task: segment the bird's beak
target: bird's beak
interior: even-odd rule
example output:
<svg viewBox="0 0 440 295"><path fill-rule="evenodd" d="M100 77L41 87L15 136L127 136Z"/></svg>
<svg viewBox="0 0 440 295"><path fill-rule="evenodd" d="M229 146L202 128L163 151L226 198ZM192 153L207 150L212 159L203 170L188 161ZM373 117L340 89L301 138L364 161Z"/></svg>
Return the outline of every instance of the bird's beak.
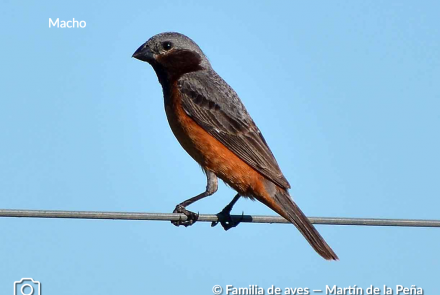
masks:
<svg viewBox="0 0 440 295"><path fill-rule="evenodd" d="M150 62L154 60L154 56L153 53L149 47L145 42L143 45L142 45L136 50L132 56L133 57L139 60L146 62Z"/></svg>

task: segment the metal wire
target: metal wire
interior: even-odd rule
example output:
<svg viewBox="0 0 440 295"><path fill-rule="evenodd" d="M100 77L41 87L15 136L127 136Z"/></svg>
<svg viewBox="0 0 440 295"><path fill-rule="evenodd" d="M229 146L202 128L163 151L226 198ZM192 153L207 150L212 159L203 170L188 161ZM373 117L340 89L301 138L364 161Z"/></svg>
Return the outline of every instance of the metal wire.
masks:
<svg viewBox="0 0 440 295"><path fill-rule="evenodd" d="M26 210L0 209L0 217L14 217L37 218L56 218L79 219L102 219L125 220L140 220L163 221L184 221L188 218L185 215L176 213L149 213L127 212L113 212L91 211L70 211L48 210ZM440 227L440 220L401 219L387 219L365 218L311 217L309 219L313 224L336 225L376 226L390 226L413 227ZM282 217L276 216L263 216L241 215L232 215L232 219L236 221L240 220L247 223L290 223ZM224 221L222 217L212 214L200 214L197 222L215 222Z"/></svg>

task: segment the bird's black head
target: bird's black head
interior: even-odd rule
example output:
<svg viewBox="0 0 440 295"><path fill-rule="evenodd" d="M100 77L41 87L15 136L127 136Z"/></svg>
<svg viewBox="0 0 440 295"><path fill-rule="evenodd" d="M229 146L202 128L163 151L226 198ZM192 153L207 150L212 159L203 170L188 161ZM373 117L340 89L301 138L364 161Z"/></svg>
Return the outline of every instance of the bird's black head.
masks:
<svg viewBox="0 0 440 295"><path fill-rule="evenodd" d="M178 78L182 75L186 73L211 68L210 63L202 51L196 43L186 36L178 33L170 32L158 34L152 37L137 49L137 50L133 55L134 58L147 62L152 65L160 80L165 78L169 80Z"/></svg>

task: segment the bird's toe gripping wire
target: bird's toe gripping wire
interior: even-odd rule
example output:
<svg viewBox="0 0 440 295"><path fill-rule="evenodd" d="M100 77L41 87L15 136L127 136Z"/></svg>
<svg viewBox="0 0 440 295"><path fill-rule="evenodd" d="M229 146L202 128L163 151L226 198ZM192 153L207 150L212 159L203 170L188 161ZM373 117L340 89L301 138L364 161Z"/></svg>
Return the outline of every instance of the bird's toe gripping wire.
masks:
<svg viewBox="0 0 440 295"><path fill-rule="evenodd" d="M240 219L239 220L235 220L231 217L230 213L233 207L240 197L238 193L234 198L222 211L217 214L219 221L213 222L211 223L211 227L212 227L216 226L220 221L220 223L225 231L237 226L242 221L244 217L244 213L242 213L242 215Z"/></svg>
<svg viewBox="0 0 440 295"><path fill-rule="evenodd" d="M207 182L206 190L202 193L181 203L177 205L173 212L174 213L181 213L188 217L186 220L170 221L176 226L182 225L186 227L193 225L197 221L199 217L198 212L197 214L186 209L186 207L195 202L201 199L211 195L217 191L218 185L218 180L216 176L212 171L206 170Z"/></svg>
<svg viewBox="0 0 440 295"><path fill-rule="evenodd" d="M186 227L193 225L198 219L200 214L192 212L188 210L180 204L178 205L177 205L173 212L174 213L181 213L188 217L187 218L186 220L179 219L178 221L172 221L172 224L176 225L174 226L178 226L182 225Z"/></svg>

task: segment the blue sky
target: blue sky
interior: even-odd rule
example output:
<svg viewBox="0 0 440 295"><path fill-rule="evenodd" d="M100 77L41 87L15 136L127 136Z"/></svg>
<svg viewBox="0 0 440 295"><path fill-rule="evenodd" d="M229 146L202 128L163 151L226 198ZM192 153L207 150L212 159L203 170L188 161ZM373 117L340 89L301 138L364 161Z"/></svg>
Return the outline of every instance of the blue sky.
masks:
<svg viewBox="0 0 440 295"><path fill-rule="evenodd" d="M291 193L307 216L439 219L440 130L440 4L436 1L323 1L319 2L279 1L125 1L121 2L87 1L28 1L24 3L5 0L0 11L2 41L0 60L0 207L6 209L96 210L109 211L171 212L178 203L205 190L205 178L198 166L179 145L169 129L163 108L162 91L152 68L146 64L131 58L132 53L152 35L166 31L178 31L194 39L208 56L214 68L237 92L266 138L292 188ZM422 287L426 294L439 294L438 282L440 234L439 229L380 227L318 226L319 230L340 257L340 262L326 262L313 251L292 225L244 224L227 232L203 222L189 228L177 228L166 222L35 219L0 218L0 294L12 294L13 282L27 276L41 282L43 294L211 294L213 285L244 287L251 285L324 289L326 285L376 287L403 285ZM217 194L190 207L194 212L217 213L230 201L235 192L221 184ZM233 212L239 214L275 214L260 203L240 199ZM88 24L84 29L48 29L48 19L83 20Z"/></svg>

